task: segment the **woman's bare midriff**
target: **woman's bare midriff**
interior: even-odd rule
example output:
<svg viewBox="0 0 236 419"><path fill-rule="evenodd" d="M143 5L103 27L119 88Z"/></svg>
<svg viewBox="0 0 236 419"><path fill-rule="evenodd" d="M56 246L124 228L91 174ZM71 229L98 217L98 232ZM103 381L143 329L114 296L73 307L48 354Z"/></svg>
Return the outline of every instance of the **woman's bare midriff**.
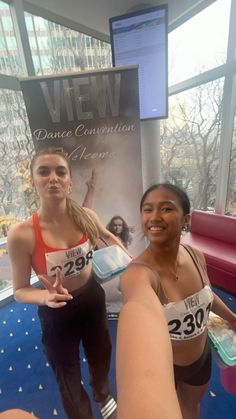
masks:
<svg viewBox="0 0 236 419"><path fill-rule="evenodd" d="M191 364L198 360L201 356L203 352L205 345L207 337L207 328L201 335L195 338L188 341L182 341L176 342L172 341L173 356L173 360L175 365L184 366L190 365Z"/></svg>
<svg viewBox="0 0 236 419"><path fill-rule="evenodd" d="M92 265L91 264L87 267L78 275L73 276L69 278L63 279L62 284L68 291L69 293L75 291L79 290L80 288L84 287L90 278L92 269Z"/></svg>

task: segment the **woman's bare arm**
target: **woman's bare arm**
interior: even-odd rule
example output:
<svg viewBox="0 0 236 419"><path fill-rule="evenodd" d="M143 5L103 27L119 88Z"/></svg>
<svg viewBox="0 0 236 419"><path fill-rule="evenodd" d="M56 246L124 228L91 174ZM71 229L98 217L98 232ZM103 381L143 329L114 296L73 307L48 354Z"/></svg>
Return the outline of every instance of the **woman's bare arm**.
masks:
<svg viewBox="0 0 236 419"><path fill-rule="evenodd" d="M92 169L92 173L90 178L86 183L87 189L82 206L85 207L92 208L94 195L96 184L96 177L97 177L95 169Z"/></svg>
<svg viewBox="0 0 236 419"><path fill-rule="evenodd" d="M231 311L227 305L220 299L221 298L214 293L213 292L214 298L212 307L212 311L219 316L225 320L229 321L230 322L236 322L236 317L235 313Z"/></svg>
<svg viewBox="0 0 236 419"><path fill-rule="evenodd" d="M116 352L117 389L118 401L118 419L134 418L139 419L181 419L182 417L177 399L174 382L172 350L167 325L162 306L152 286L152 273L145 269L130 266L122 276L121 285L125 302L119 315Z"/></svg>
<svg viewBox="0 0 236 419"><path fill-rule="evenodd" d="M55 286L44 290L31 286L30 282L31 274L31 241L28 227L26 223L22 223L13 227L8 234L8 249L11 265L11 271L13 283L13 290L15 299L20 302L42 305L47 305L53 307L60 307L66 304L66 301L70 301L71 297L66 291L62 293L60 287ZM56 281L58 281L59 272L57 274ZM62 281L60 277L59 282Z"/></svg>

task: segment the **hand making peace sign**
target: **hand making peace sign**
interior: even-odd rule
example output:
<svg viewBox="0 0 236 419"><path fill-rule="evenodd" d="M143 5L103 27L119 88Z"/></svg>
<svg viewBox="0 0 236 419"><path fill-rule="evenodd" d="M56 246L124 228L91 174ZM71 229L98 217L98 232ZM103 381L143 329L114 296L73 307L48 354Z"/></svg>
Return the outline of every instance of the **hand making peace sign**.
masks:
<svg viewBox="0 0 236 419"><path fill-rule="evenodd" d="M51 278L47 275L38 275L39 278L48 292L48 293L45 299L45 305L52 308L59 308L65 306L67 301L69 301L73 298L66 288L63 287L62 282L63 277L60 268L56 268L56 278L54 283L51 282Z"/></svg>

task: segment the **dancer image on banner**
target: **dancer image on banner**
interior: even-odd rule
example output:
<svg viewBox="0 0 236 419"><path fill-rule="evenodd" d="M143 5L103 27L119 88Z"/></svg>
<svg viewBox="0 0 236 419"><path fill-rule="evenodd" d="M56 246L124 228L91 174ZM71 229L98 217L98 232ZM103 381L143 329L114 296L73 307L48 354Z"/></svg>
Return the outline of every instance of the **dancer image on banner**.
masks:
<svg viewBox="0 0 236 419"><path fill-rule="evenodd" d="M131 233L134 233L135 229L127 224L125 220L119 215L114 215L108 223L106 227L109 231L117 237L126 248L131 244L133 239ZM92 173L90 179L86 182L87 190L82 205L83 207L92 208L95 190L97 179L97 174L95 170L96 169L92 169ZM106 243L102 242L101 237L97 243L97 248L100 248L106 246Z"/></svg>
<svg viewBox="0 0 236 419"><path fill-rule="evenodd" d="M87 189L83 202L82 206L84 207L91 208L92 210L93 204L94 194L96 185L97 175L95 169L92 169L92 173L90 178L89 179L86 183Z"/></svg>
<svg viewBox="0 0 236 419"><path fill-rule="evenodd" d="M93 396L98 403L101 412L104 417L111 419L115 418L116 403L110 393L107 379L111 354L111 345L108 333L104 291L94 278L92 270L93 247L98 236L102 237L110 244L117 244L125 250L120 241L105 228L94 211L79 206L69 196L72 186L71 170L66 155L53 149L39 151L33 158L31 164L32 181L40 199L39 209L28 219L12 227L8 235L8 247L12 270L14 295L16 300L23 303L37 304L42 331L42 338L45 354L55 374L64 409L68 418L92 419L90 399L81 383L81 374L78 348L81 340L88 363ZM31 269L33 269L40 279L41 288L30 286Z"/></svg>
<svg viewBox="0 0 236 419"><path fill-rule="evenodd" d="M107 225L106 228L111 232L118 238L119 238L123 245L127 248L132 243L132 239L131 230L132 232L134 231L132 227L130 228L123 218L118 215L114 215Z"/></svg>
<svg viewBox="0 0 236 419"><path fill-rule="evenodd" d="M148 246L137 258L133 259L121 277L120 287L123 297L124 306L133 302L133 309L138 310L136 303L150 308L146 316L146 326L142 325L142 329L148 329L159 303L163 306L173 350L174 375L178 399L182 413L184 419L197 419L199 414L199 403L205 392L211 375L211 350L208 338L207 322L210 310L235 325L236 321L236 316L212 290L207 273L205 260L201 251L180 243L182 229L188 225L190 218L190 204L188 196L183 190L172 184L165 183L151 186L143 195L140 206L142 230L149 242ZM151 379L158 369L157 362L163 362L160 358L152 356L153 364L146 390L150 400L155 400L156 387ZM121 378L129 361L122 363L122 369L119 373ZM135 380L135 368L131 373L130 380ZM150 358L148 350L142 355ZM155 322L158 328L158 315Z"/></svg>
<svg viewBox="0 0 236 419"><path fill-rule="evenodd" d="M128 225L122 217L118 215L114 215L105 228L117 237L126 248L131 244L133 239L131 233L135 232L134 231L134 227L129 227ZM83 202L82 206L92 209L95 190L96 185L97 181L97 173L93 167L91 177L86 182L87 190ZM97 244L97 248L101 248L107 245L99 237Z"/></svg>

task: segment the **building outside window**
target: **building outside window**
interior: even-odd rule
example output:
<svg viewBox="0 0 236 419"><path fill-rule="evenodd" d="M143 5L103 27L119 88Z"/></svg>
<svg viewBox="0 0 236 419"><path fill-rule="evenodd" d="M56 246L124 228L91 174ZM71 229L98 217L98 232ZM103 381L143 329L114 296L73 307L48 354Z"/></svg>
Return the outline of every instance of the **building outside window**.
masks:
<svg viewBox="0 0 236 419"><path fill-rule="evenodd" d="M40 17L25 13L26 23L35 70L37 75L52 74L73 71L79 71L94 68L98 68L111 67L111 51L110 44L73 30ZM44 57L43 63L39 58L43 55ZM92 51L94 59L91 61L91 51Z"/></svg>
<svg viewBox="0 0 236 419"><path fill-rule="evenodd" d="M10 9L8 5L2 1L0 1L0 74L15 75L23 75L23 70L19 52L14 28L13 23L10 12Z"/></svg>

